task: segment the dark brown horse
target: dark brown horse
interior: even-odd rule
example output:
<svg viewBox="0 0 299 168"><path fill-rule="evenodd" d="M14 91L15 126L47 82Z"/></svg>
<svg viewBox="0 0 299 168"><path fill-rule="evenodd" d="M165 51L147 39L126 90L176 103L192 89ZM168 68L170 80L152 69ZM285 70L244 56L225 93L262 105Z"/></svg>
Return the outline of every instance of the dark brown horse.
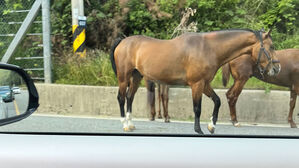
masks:
<svg viewBox="0 0 299 168"><path fill-rule="evenodd" d="M162 102L163 110L163 115L166 123L170 122L170 118L168 114L168 103L169 99L168 95L169 91L169 86L165 84L159 84L159 83L157 84L158 88L158 118L162 119L161 110L161 104ZM155 83L151 81L146 81L147 95L148 95L147 100L151 112L151 116L150 120L153 121L155 120L156 113L155 104Z"/></svg>
<svg viewBox="0 0 299 168"><path fill-rule="evenodd" d="M276 75L279 71L279 64L276 60L275 53L272 47L272 40L269 33L264 33L260 31L244 30L225 30L206 33L186 33L170 40L161 40L139 35L117 40L112 47L111 52L111 61L113 69L117 76L119 88L118 98L124 131L130 131L135 129L131 116L133 99L142 78L160 83L171 85L189 85L192 91L193 107L195 115L194 129L198 134L203 134L200 125L201 105L202 93L211 98L215 104L211 121L208 125L208 130L212 133L214 132L216 123L218 118L218 113L220 105L220 100L212 88L210 84L219 68L226 63L244 54L251 54L253 59L257 61L258 65L270 75ZM127 97L127 112L125 117L124 105Z"/></svg>
<svg viewBox="0 0 299 168"><path fill-rule="evenodd" d="M229 79L231 73L234 79L234 83L232 87L228 91L226 94L228 101L230 110L231 120L234 126L240 126L237 120L236 111L236 103L239 96L245 84L250 77L253 76L265 82L274 84L290 88L290 105L288 121L293 129L297 127L293 120L293 109L294 111L297 96L299 93L299 49L288 49L276 51L276 55L280 62L281 70L279 74L275 76L271 76L265 75L263 76L260 74L255 62L252 59L250 55L245 55L233 60L227 64L223 66L222 70L223 76L223 83L225 87Z"/></svg>

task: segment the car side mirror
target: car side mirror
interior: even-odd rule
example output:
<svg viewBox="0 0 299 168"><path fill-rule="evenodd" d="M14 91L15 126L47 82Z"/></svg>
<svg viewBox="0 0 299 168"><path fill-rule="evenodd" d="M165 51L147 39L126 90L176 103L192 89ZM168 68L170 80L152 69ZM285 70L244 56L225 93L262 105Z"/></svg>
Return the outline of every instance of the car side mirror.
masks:
<svg viewBox="0 0 299 168"><path fill-rule="evenodd" d="M39 99L38 93L34 84L32 80L26 72L22 69L17 66L13 65L0 63L0 126L12 123L23 119L27 117L33 113L37 109L39 105L38 101Z"/></svg>

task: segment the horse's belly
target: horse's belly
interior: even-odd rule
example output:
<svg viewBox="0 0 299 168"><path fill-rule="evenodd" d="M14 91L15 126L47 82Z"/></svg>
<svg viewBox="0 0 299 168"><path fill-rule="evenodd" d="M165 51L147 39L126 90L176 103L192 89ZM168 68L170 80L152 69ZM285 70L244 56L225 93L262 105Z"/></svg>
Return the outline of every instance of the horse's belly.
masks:
<svg viewBox="0 0 299 168"><path fill-rule="evenodd" d="M154 82L156 82L161 84L174 85L187 85L187 84L185 80L177 79L179 80L172 80L161 81L159 80Z"/></svg>
<svg viewBox="0 0 299 168"><path fill-rule="evenodd" d="M153 80L149 79L149 80L159 84L175 85L187 85L186 81L180 80L165 81L157 80Z"/></svg>
<svg viewBox="0 0 299 168"><path fill-rule="evenodd" d="M180 73L172 74L164 73L161 71L162 72L152 73L144 72L140 72L144 77L146 80L150 80L158 83L170 85L185 85L187 84L186 77L184 74L185 73Z"/></svg>

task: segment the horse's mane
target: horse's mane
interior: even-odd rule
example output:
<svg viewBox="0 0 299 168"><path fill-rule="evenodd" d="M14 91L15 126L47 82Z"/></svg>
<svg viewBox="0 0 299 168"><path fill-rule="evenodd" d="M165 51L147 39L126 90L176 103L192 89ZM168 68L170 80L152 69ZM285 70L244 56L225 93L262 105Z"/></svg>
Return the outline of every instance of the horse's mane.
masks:
<svg viewBox="0 0 299 168"><path fill-rule="evenodd" d="M262 30L254 30L246 28L242 29L243 28L235 28L231 29L226 29L220 30L210 31L213 32L220 32L235 31L246 31L251 32L255 34L257 38L259 38L259 34L260 32L264 33L265 32L262 28ZM272 41L272 37L269 33L269 37ZM208 31L207 33L209 33Z"/></svg>
<svg viewBox="0 0 299 168"><path fill-rule="evenodd" d="M228 31L248 31L253 33L260 32L258 31L252 30L247 28L241 29L243 28L233 28L231 29L225 29L221 30L209 31L211 32L215 32Z"/></svg>

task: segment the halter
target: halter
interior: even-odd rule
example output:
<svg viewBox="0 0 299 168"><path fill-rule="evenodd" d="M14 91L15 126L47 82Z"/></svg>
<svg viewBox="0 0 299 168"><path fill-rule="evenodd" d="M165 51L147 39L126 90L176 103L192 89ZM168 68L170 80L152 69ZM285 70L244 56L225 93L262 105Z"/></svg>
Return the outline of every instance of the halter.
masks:
<svg viewBox="0 0 299 168"><path fill-rule="evenodd" d="M279 61L277 60L272 60L272 59L266 49L264 48L262 36L262 31L257 31L259 32L255 32L255 34L259 40L260 42L260 50L258 55L258 59L256 64L262 77L264 78L264 74L266 70L267 70L271 63L279 63ZM260 63L260 60L261 58L263 52L266 56L268 60L268 63L265 69L263 69Z"/></svg>

